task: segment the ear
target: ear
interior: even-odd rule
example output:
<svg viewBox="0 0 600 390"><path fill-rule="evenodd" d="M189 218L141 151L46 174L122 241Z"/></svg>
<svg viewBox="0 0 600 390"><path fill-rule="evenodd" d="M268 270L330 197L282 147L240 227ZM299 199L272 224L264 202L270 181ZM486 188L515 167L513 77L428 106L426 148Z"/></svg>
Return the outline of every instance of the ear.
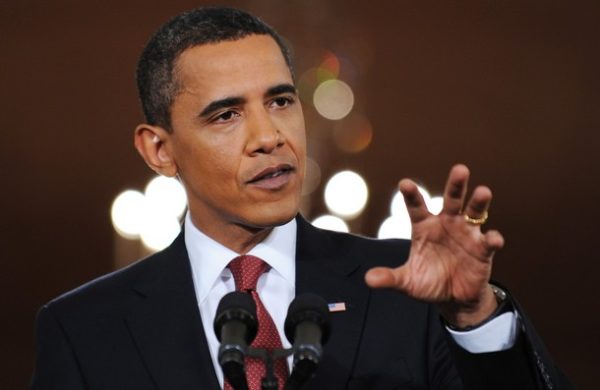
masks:
<svg viewBox="0 0 600 390"><path fill-rule="evenodd" d="M158 174L169 177L174 177L177 173L177 166L170 150L170 141L171 133L161 127L147 124L141 124L136 127L134 135L134 142L136 149L149 167Z"/></svg>

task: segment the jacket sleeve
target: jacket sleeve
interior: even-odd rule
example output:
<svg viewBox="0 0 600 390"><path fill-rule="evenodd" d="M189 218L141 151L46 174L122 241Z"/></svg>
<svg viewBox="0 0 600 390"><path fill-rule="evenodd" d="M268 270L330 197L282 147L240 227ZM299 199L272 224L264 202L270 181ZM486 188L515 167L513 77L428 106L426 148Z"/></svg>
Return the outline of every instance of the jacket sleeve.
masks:
<svg viewBox="0 0 600 390"><path fill-rule="evenodd" d="M46 304L38 313L36 321L36 355L37 353L36 366L33 375L30 388L33 390L82 390L88 388L85 384L75 355L60 324L52 313L50 308Z"/></svg>
<svg viewBox="0 0 600 390"><path fill-rule="evenodd" d="M520 325L520 331L514 346L508 350L497 352L472 354L462 348L448 335L448 343L457 368L464 383L465 389L518 389L553 390L570 390L575 388L562 372L557 368L538 335L519 304L509 295L512 304L518 314Z"/></svg>

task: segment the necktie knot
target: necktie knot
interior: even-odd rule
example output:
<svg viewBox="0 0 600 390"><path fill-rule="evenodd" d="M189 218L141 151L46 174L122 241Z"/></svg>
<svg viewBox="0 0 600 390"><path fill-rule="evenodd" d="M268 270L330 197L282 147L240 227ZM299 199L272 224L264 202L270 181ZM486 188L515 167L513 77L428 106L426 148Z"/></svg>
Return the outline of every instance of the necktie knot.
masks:
<svg viewBox="0 0 600 390"><path fill-rule="evenodd" d="M261 259L257 257L249 255L243 255L235 258L230 262L228 266L232 273L236 286L236 290L243 291L249 291L256 290L258 278L269 269L269 265Z"/></svg>

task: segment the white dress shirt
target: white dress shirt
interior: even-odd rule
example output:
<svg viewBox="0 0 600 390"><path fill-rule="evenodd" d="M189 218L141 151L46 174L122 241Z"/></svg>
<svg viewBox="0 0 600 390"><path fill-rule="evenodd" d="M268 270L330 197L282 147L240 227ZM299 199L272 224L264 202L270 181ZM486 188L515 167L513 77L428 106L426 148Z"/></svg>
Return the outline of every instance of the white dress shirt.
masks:
<svg viewBox="0 0 600 390"><path fill-rule="evenodd" d="M184 231L185 242L191 265L194 286L203 326L210 352L211 357L219 383L223 387L223 373L218 361L218 353L219 343L214 332L213 323L219 302L224 295L235 290L235 284L231 273L227 266L230 261L240 255L217 242L203 233L194 226L189 213L185 218ZM275 227L268 237L247 253L262 259L270 266L270 270L264 273L258 280L257 291L264 305L272 317L281 339L284 349L291 346L284 334L284 324L288 307L295 295L296 220L294 219L284 225ZM458 332L447 329L459 345L470 352L477 353L505 350L513 346L516 339L518 319L514 312L504 314L482 326L467 332ZM291 369L292 356L287 361Z"/></svg>
<svg viewBox="0 0 600 390"><path fill-rule="evenodd" d="M235 283L232 275L227 266L230 261L240 255L215 241L203 233L194 226L188 213L186 217L184 228L185 242L191 264L195 291L200 311L203 326L216 374L220 384L223 388L223 374L218 361L218 353L219 343L214 332L213 323L219 301L226 294L235 290ZM295 295L295 259L296 237L296 222L294 218L286 224L275 228L265 240L254 247L247 254L261 258L270 266L270 270L264 273L259 279L257 285L257 291L265 307L272 317L281 339L283 347L287 348L291 346L284 334L284 324L288 307ZM291 368L292 356L287 361Z"/></svg>

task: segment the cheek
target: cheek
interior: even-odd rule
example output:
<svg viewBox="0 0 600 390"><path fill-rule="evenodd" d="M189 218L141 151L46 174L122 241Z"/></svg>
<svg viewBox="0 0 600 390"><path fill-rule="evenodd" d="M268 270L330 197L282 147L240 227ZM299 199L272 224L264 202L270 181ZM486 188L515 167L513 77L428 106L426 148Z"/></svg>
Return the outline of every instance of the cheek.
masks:
<svg viewBox="0 0 600 390"><path fill-rule="evenodd" d="M209 189L213 192L218 192L219 188L228 183L235 183L238 167L239 159L233 151L233 145L228 146L225 144L217 142L206 142L197 139L193 141L179 143L177 150L178 159L177 159L179 174L184 177L189 184L201 191L205 191Z"/></svg>
<svg viewBox="0 0 600 390"><path fill-rule="evenodd" d="M213 149L208 152L201 153L195 158L196 162L192 168L196 171L195 175L199 177L200 181L217 188L237 183L237 179L239 168L239 156L233 153L227 148L222 148L218 149Z"/></svg>
<svg viewBox="0 0 600 390"><path fill-rule="evenodd" d="M303 158L303 154L305 154L306 146L306 142L304 118L302 114L302 110L299 105L297 110L290 111L287 115L280 117L276 127L283 131L288 142L299 158Z"/></svg>
<svg viewBox="0 0 600 390"><path fill-rule="evenodd" d="M306 148L306 137L303 123L302 122L297 131L293 135L293 139L291 142L292 146L301 166L303 172L305 167L306 153L307 153Z"/></svg>

